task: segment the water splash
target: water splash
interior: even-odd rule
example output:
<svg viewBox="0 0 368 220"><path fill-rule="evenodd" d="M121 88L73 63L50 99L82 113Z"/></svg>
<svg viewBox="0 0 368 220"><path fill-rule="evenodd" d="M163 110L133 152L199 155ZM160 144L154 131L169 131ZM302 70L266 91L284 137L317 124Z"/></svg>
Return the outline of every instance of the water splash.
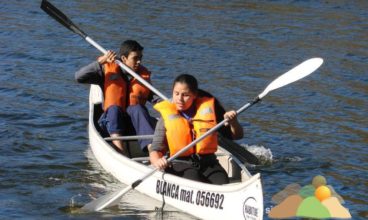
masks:
<svg viewBox="0 0 368 220"><path fill-rule="evenodd" d="M253 154L258 158L261 165L267 165L272 164L273 159L273 155L271 149L265 147L260 145L255 145L241 144L241 146L245 147L247 150Z"/></svg>
<svg viewBox="0 0 368 220"><path fill-rule="evenodd" d="M82 195L81 194L77 194L77 195L71 197L70 201L69 202L69 206L71 207L75 207L76 206L75 199L77 197L82 197Z"/></svg>
<svg viewBox="0 0 368 220"><path fill-rule="evenodd" d="M81 198L83 195L79 193L79 194L76 195L71 197L69 203L69 205L60 207L58 209L64 213L73 214L79 214L81 213L81 209L82 205L77 203L75 198L81 199Z"/></svg>

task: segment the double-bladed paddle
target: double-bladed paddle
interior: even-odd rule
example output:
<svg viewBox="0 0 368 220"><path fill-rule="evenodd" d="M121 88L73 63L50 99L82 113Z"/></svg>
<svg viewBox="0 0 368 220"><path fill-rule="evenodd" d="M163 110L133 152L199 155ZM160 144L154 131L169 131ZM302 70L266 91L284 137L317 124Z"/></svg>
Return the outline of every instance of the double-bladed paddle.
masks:
<svg viewBox="0 0 368 220"><path fill-rule="evenodd" d="M263 92L250 102L246 104L237 111L238 114L244 111L250 107L258 102L270 92L286 85L294 82L312 73L320 67L323 63L323 59L319 58L312 58L305 61L282 75L277 78L269 84ZM143 181L155 173L158 169L156 168L151 171L141 178L137 180L128 186L124 188L101 197L89 203L82 207L82 210L89 211L99 211L105 208L114 206L118 204L121 200L122 196L139 185ZM225 119L194 141L183 148L167 160L169 163L175 159L190 148L202 140L207 136L218 129L225 124L229 120Z"/></svg>
<svg viewBox="0 0 368 220"><path fill-rule="evenodd" d="M84 32L70 20L67 16L48 1L47 0L43 0L41 4L41 9L43 10L53 18L68 29L75 33L79 35L88 42L96 48L101 52L105 54L108 52L97 43ZM243 162L251 163L257 165L259 164L257 157L248 151L244 148L232 148L226 145L222 146L231 153L236 154L238 158ZM115 62L123 69L125 70L135 78L138 80L162 99L167 100L168 98L161 93L150 84L124 64L121 61L117 60ZM110 138L111 141L114 138Z"/></svg>

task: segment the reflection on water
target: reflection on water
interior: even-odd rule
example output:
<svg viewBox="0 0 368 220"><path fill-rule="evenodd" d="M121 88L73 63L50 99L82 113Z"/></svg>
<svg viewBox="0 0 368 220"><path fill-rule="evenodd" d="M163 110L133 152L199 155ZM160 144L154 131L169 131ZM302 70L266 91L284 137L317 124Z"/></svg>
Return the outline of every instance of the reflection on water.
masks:
<svg viewBox="0 0 368 220"><path fill-rule="evenodd" d="M368 217L366 209L368 202L362 195L367 195L368 129L367 109L368 75L367 32L368 2L363 0L349 1L238 1L154 2L137 1L126 3L114 0L108 3L101 1L51 1L100 44L107 48L116 50L122 41L129 38L137 39L145 47L143 63L153 71L153 85L166 95L170 94L171 82L176 74L191 73L199 79L201 87L216 95L227 109L236 109L255 97L275 78L308 58L319 56L326 61L317 72L299 82L271 93L260 103L240 115L239 119L246 133L245 138L238 142L250 146L263 146L266 150L262 155L272 161L259 167L253 167L251 172L260 172L262 176L265 208L272 206L270 197L291 183L307 184L313 176L324 175L344 199L354 219L364 219ZM57 23L39 9L40 1L4 1L0 7L0 81L0 132L1 136L0 161L0 187L2 194L0 201L0 216L8 218L80 218L191 219L189 215L168 208L163 214L154 210L161 205L133 191L121 203L121 209L108 210L101 213L75 214L70 201L77 207L89 201L121 186L118 182L92 162L92 158L84 153L89 146L86 132L88 87L75 83L73 74L79 68L95 59L100 53L82 39Z"/></svg>

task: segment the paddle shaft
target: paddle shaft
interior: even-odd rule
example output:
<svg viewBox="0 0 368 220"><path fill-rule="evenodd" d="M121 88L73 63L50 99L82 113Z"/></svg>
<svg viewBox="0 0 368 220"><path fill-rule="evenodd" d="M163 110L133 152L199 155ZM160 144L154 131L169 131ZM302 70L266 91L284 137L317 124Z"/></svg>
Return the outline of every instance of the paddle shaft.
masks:
<svg viewBox="0 0 368 220"><path fill-rule="evenodd" d="M238 114L242 112L258 102L271 91L282 87L286 85L294 82L312 73L322 65L324 59L318 58L312 58L295 67L289 71L285 73L276 79L270 84L266 87L266 89L251 102L246 104L240 108L237 112ZM104 196L89 203L85 205L82 209L87 210L99 211L106 207L111 206L117 204L123 195L132 189L136 187L143 181L157 171L158 169L156 168L124 189L115 192ZM181 154L197 143L203 139L208 135L218 129L229 120L225 119L217 125L208 131L200 137L179 151L174 155L168 159L168 162L172 161Z"/></svg>
<svg viewBox="0 0 368 220"><path fill-rule="evenodd" d="M70 20L67 16L54 6L46 0L43 0L41 4L41 8L48 14L57 21L68 29L75 33L79 35L89 43L96 48L101 52L106 55L107 51L90 37ZM114 61L123 69L125 70L134 77L136 78L153 92L161 98L165 100L169 99L168 98L156 89L128 67L118 60ZM240 154L244 156L244 158L248 158L248 154L244 155L243 151L239 151ZM118 139L116 139L110 138L112 139L108 139L109 141L116 140ZM227 149L231 152L234 153L234 150ZM226 149L228 147L226 146L222 146Z"/></svg>
<svg viewBox="0 0 368 220"><path fill-rule="evenodd" d="M145 80L138 74L136 73L131 69L119 60L115 60L115 63L119 65L119 66L144 85L161 98L165 100L168 100L168 98L155 88L149 83ZM108 53L107 52L107 51L91 38L87 36L85 39L88 42L104 54Z"/></svg>
<svg viewBox="0 0 368 220"><path fill-rule="evenodd" d="M41 9L42 9L53 18L61 24L73 32L79 35L89 43L96 48L101 52L104 54L108 53L106 49L105 49L100 45L96 42L77 26L63 13L49 2L47 0L43 0L41 4ZM144 79L138 74L134 72L134 71L124 64L119 60L115 60L115 63L119 65L119 66L144 85L161 98L165 100L169 99L165 96Z"/></svg>
<svg viewBox="0 0 368 220"><path fill-rule="evenodd" d="M104 54L106 54L107 50L105 49L96 42L77 26L62 12L49 2L47 0L43 0L41 4L41 8L48 14L57 21L68 29L84 38L85 40ZM143 79L143 78L133 71L119 60L115 60L115 61L119 66L130 74L135 78L136 78L153 92L161 98L165 100L168 100L168 98L156 89L149 83ZM247 106L243 107L236 112L239 113L247 108ZM221 128L222 124L218 126ZM114 139L110 139L108 140L112 140Z"/></svg>
<svg viewBox="0 0 368 220"><path fill-rule="evenodd" d="M46 0L42 0L41 7L44 11L61 24L73 32L79 35L89 43L105 55L108 51L102 47L71 21L67 16L54 6ZM158 170L156 169L149 173L139 180L136 181L128 187L123 190L113 194L113 196L107 195L108 201L101 206L101 205L98 206L93 203L88 206L88 203L85 207L85 209L89 209L100 210L116 202L118 198L119 198L131 189L133 189L137 186L144 180ZM119 60L114 60L119 66L130 74L162 99L167 100L169 99L165 96L128 67ZM204 138L209 134L216 130L223 125L227 121L223 121L223 122L212 129L204 135L188 146L175 154L173 157L168 160L170 162L179 156L183 152L187 150L193 146Z"/></svg>
<svg viewBox="0 0 368 220"><path fill-rule="evenodd" d="M279 88L296 81L310 74L316 70L322 64L323 60L319 58L314 58L304 62L276 79L259 95L252 101L244 105L236 111L238 115L239 114L252 106L257 103L265 96L271 91ZM196 144L202 140L210 134L217 130L227 122L228 122L228 119L225 119L219 123L214 127L209 130L197 139L192 142L180 150L166 161L170 162L175 159L180 155L188 150ZM157 171L157 168L152 171L140 179L131 184L131 188L133 189L139 185L143 181Z"/></svg>
<svg viewBox="0 0 368 220"><path fill-rule="evenodd" d="M125 188L121 190L106 195L83 206L82 209L88 211L99 211L103 209L117 204L122 196L138 186L146 179L155 173L159 169L155 167L155 169L145 175L131 184ZM173 161L183 153L188 150L196 144L202 140L210 134L216 131L228 121L228 119L225 119L214 127L209 130L204 134L183 148L167 160L169 162ZM240 113L247 109L261 100L257 97L256 99L240 108L236 113Z"/></svg>
<svg viewBox="0 0 368 220"><path fill-rule="evenodd" d="M84 39L103 53L106 55L107 51L81 30L68 18L60 11L46 0L43 0L41 4L41 8L52 17L66 27L72 31L78 34L84 38ZM112 204L116 204L121 197L123 195L132 189L138 186L140 183L153 174L159 169L156 168L150 172L124 189L112 194L106 195L103 200L97 199L99 201L95 201L86 205L87 206L82 207L87 210L89 209L93 210L98 211ZM314 62L313 69L304 70L305 74L301 76L290 81L288 79L289 75L285 76L284 78L276 79L273 86L267 89L251 102L246 104L237 111L237 115L261 100L267 93L271 91L293 82L302 78L311 73L315 70L322 64L323 60L321 59ZM225 124L229 120L225 119L200 137L179 151L167 160L171 162L184 152L188 150L191 146L192 147L207 136L218 129ZM125 70L162 99L167 100L167 98L137 74L128 67L118 60L114 61L123 69ZM296 71L290 73L298 72L299 70L303 70L304 66ZM309 65L308 61L305 66Z"/></svg>
<svg viewBox="0 0 368 220"><path fill-rule="evenodd" d="M228 119L225 119L219 123L214 127L209 130L198 138L186 146L184 147L168 159L167 158L167 162L170 162L174 160L182 154L201 141L209 135L217 130L221 127L227 122L228 122ZM155 168L155 169L148 173L140 179L131 184L131 188L133 189L139 185L140 183L153 174L159 169L157 168ZM253 101L246 104L244 106L237 110L237 114L239 114L255 104L261 100L258 97L253 100Z"/></svg>

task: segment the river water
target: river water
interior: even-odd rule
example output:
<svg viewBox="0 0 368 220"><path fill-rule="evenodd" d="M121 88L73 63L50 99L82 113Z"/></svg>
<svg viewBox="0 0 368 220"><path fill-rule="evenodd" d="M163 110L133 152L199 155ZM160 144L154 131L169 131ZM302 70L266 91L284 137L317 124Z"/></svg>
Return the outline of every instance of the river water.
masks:
<svg viewBox="0 0 368 220"><path fill-rule="evenodd" d="M267 160L262 166L252 168L252 173L261 172L265 211L275 205L271 201L272 196L291 183L308 184L315 175L323 175L345 201L344 206L349 209L354 219L366 219L368 215L368 149L368 101L367 97L368 89L368 1L303 1L299 0L259 1L137 1L124 2L116 0L106 1L69 1L53 0L54 4L94 39L106 48L117 50L123 40L136 38L144 47L144 63L153 73L153 84L164 94L170 95L171 82L176 75L189 72L197 77L202 88L216 95L227 109L237 109L259 94L275 78L310 57L323 57L325 62L314 74L296 83L272 92L260 103L240 115L239 120L245 131L245 137L238 143L252 147ZM85 41L59 24L40 9L40 1L2 1L0 8L0 132L1 136L0 159L0 219L54 219L77 218L87 219L105 217L111 219L194 219L189 215L170 208L161 213L154 210L161 205L133 191L122 199L121 209L112 209L101 213L83 214L75 213L73 207L82 205L89 201L121 186L115 179L99 168L90 153L87 133L88 113L88 86L76 84L73 73L99 56L99 52Z"/></svg>

